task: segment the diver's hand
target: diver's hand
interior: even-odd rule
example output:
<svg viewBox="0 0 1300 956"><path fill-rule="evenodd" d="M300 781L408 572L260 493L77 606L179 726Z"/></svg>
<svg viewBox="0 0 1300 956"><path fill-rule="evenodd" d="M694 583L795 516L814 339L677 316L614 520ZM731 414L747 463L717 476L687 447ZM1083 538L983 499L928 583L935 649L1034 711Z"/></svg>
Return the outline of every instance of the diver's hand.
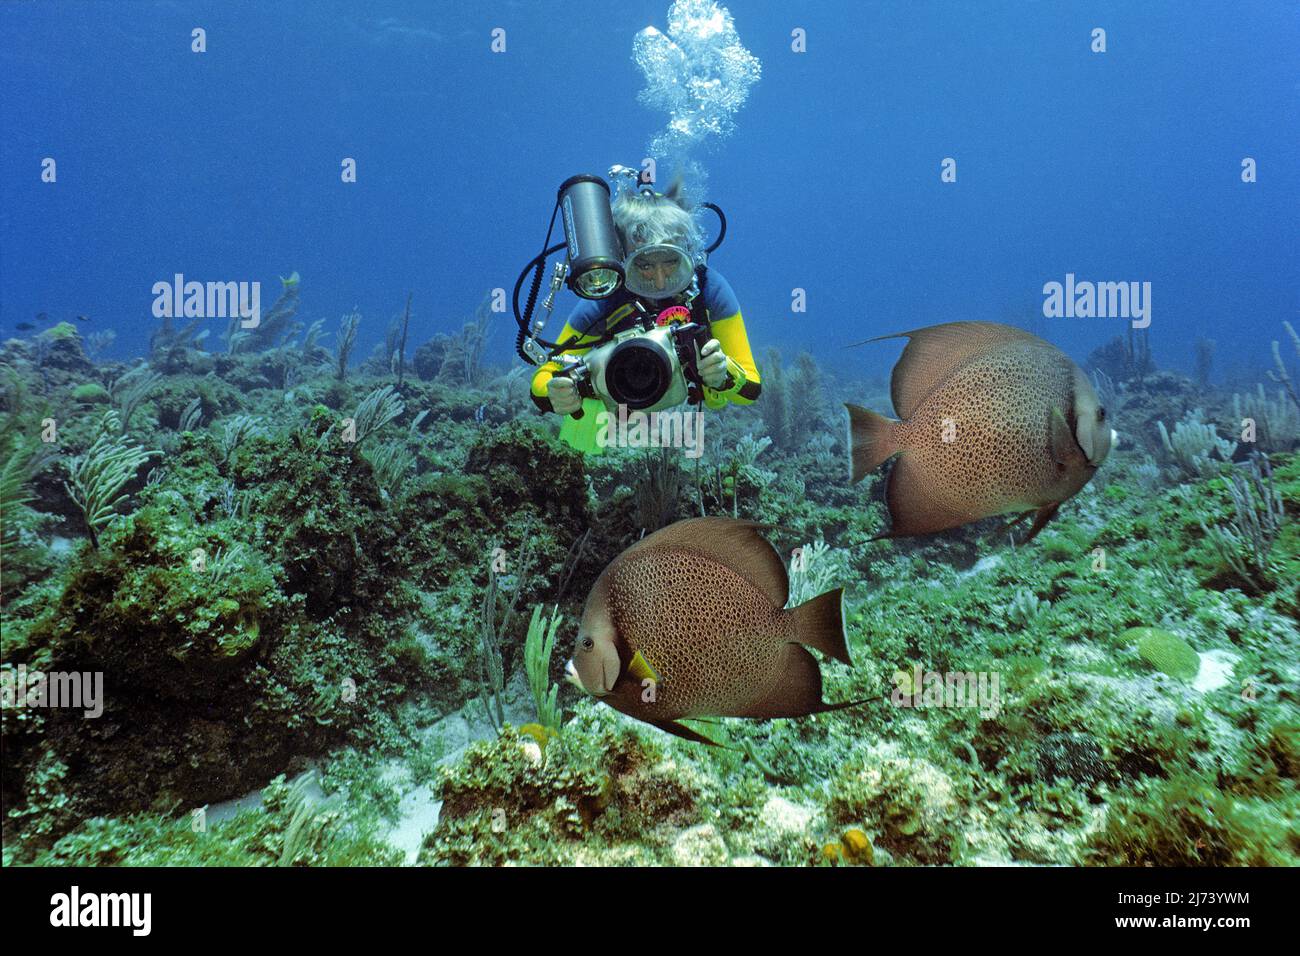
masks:
<svg viewBox="0 0 1300 956"><path fill-rule="evenodd" d="M582 408L582 401L572 379L565 377L552 377L547 384L547 395L555 412L562 415L567 415L577 411Z"/></svg>
<svg viewBox="0 0 1300 956"><path fill-rule="evenodd" d="M727 369L727 357L717 339L710 339L700 351L700 357L696 367L705 386L714 389L719 389L725 386L728 374Z"/></svg>

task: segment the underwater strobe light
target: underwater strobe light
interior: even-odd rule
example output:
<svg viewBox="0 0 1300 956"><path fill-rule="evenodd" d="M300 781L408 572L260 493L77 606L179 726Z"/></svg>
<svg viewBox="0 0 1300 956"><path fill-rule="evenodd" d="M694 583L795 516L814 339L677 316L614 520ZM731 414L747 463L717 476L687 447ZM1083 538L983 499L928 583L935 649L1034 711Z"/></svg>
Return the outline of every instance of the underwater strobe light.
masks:
<svg viewBox="0 0 1300 956"><path fill-rule="evenodd" d="M624 283L623 253L612 216L609 187L603 179L590 174L578 174L561 183L558 199L567 248L568 266L567 284L579 296L589 299L603 299L617 292Z"/></svg>

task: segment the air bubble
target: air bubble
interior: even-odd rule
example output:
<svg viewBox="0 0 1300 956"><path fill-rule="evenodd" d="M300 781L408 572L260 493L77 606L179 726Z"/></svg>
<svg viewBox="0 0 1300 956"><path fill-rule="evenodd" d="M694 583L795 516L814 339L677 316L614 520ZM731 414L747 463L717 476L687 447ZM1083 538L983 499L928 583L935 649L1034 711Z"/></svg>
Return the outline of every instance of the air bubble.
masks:
<svg viewBox="0 0 1300 956"><path fill-rule="evenodd" d="M668 10L666 35L651 25L640 31L634 41L632 57L645 76L646 85L638 97L643 106L669 114L665 127L652 138L648 147L650 156L682 160L697 145L729 136L735 129L734 118L762 73L760 61L741 43L729 11L711 0L676 0Z"/></svg>

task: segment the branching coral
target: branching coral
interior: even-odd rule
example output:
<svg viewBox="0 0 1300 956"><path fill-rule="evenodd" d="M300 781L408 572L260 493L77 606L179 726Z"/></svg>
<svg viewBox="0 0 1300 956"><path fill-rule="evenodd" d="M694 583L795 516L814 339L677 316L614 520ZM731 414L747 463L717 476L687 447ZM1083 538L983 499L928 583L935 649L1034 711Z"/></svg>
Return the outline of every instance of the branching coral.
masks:
<svg viewBox="0 0 1300 956"><path fill-rule="evenodd" d="M337 830L338 809L341 802L338 793L321 801L312 791L318 786L315 771L309 771L287 787L284 795L285 807L288 812L288 824L284 832L280 856L277 861L277 866L292 866L313 851L314 845L323 840L328 844Z"/></svg>
<svg viewBox="0 0 1300 956"><path fill-rule="evenodd" d="M355 425L355 441L359 444L372 434L401 415L404 410L404 404L391 385L386 385L372 391L360 402L353 417Z"/></svg>
<svg viewBox="0 0 1300 956"><path fill-rule="evenodd" d="M676 455L670 448L660 448L657 455L647 451L643 457L645 471L635 486L635 499L638 524L648 535L673 522L678 516L681 470Z"/></svg>
<svg viewBox="0 0 1300 956"><path fill-rule="evenodd" d="M1297 393L1295 384L1289 373L1282 359L1279 341L1274 340L1271 346L1276 372L1270 370L1268 374L1271 380L1283 387L1295 405L1300 409L1300 397ZM1300 357L1300 336L1289 322L1284 321L1283 325L1292 343L1297 356Z"/></svg>
<svg viewBox="0 0 1300 956"><path fill-rule="evenodd" d="M403 483L410 474L415 463L415 456L400 442L387 442L370 451L363 453L372 466L376 481L391 497L399 493Z"/></svg>
<svg viewBox="0 0 1300 956"><path fill-rule="evenodd" d="M300 350L302 364L309 366L318 366L332 364L331 358L327 349L320 345L318 340L323 326L323 320L317 319L307 329Z"/></svg>
<svg viewBox="0 0 1300 956"><path fill-rule="evenodd" d="M356 341L359 326L361 319L360 311L355 310L342 317L337 335L337 341L335 355L335 370L338 381L342 381L346 379L349 360Z"/></svg>
<svg viewBox="0 0 1300 956"><path fill-rule="evenodd" d="M498 574L496 558L489 567L489 579L480 608L479 624L481 701L485 714L499 733L504 723L504 704L502 695L505 684L503 653L504 639L513 621L520 595L531 571L533 559L533 536L526 535L516 562L517 572L511 575Z"/></svg>
<svg viewBox="0 0 1300 956"><path fill-rule="evenodd" d="M764 425L778 448L790 452L800 449L818 429L825 415L825 406L820 370L811 354L804 352L797 357L794 371L783 368L780 351L774 348L768 352L763 370L763 393L761 404Z"/></svg>
<svg viewBox="0 0 1300 956"><path fill-rule="evenodd" d="M479 305L472 320L464 324L458 336L449 337L445 344L444 360L438 377L458 378L465 384L476 384L482 376L482 363L491 315L490 294Z"/></svg>
<svg viewBox="0 0 1300 956"><path fill-rule="evenodd" d="M1215 425L1205 422L1203 410L1198 408L1188 413L1183 420L1177 423L1171 436L1163 422L1157 422L1164 447L1175 465L1185 477L1196 478L1205 476L1213 467L1212 455L1216 453L1223 462L1230 461L1237 448L1237 443L1219 437Z"/></svg>
<svg viewBox="0 0 1300 956"><path fill-rule="evenodd" d="M399 385L403 381L405 369L405 357L411 312L412 293L409 292L402 320L400 338L395 342L397 355L396 372Z"/></svg>
<svg viewBox="0 0 1300 956"><path fill-rule="evenodd" d="M1050 602L1041 600L1033 591L1027 588L1019 588L1014 592L1014 596L1007 605L1006 614L1008 622L1017 627L1023 628L1029 625L1039 615L1050 609Z"/></svg>
<svg viewBox="0 0 1300 956"><path fill-rule="evenodd" d="M16 545L18 536L16 521L19 510L34 499L27 488L31 479L46 467L55 456L53 449L48 445L41 443L33 446L18 444L11 450L0 469L0 547L11 548Z"/></svg>
<svg viewBox="0 0 1300 956"><path fill-rule="evenodd" d="M480 304L473 319L465 323L460 332L453 335L438 333L417 349L413 358L413 368L420 377L426 380L436 379L469 385L483 385L484 373L483 360L492 312L490 293ZM400 338L394 329L394 345L399 344Z"/></svg>
<svg viewBox="0 0 1300 956"><path fill-rule="evenodd" d="M1258 586L1269 574L1269 556L1273 543L1280 533L1284 512L1281 494L1273 485L1271 467L1266 456L1255 455L1246 468L1234 467L1228 478L1228 490L1234 506L1234 513L1230 526L1210 528L1201 517L1200 524L1223 558L1243 578Z"/></svg>
<svg viewBox="0 0 1300 956"><path fill-rule="evenodd" d="M87 357L94 360L115 342L117 336L115 331L111 329L90 332L86 338L85 345L85 350Z"/></svg>
<svg viewBox="0 0 1300 956"><path fill-rule="evenodd" d="M147 451L140 446L125 441L120 437L121 426L115 411L107 412L102 421L103 432L83 455L73 458L69 464L71 483L63 486L83 513L93 545L98 548L97 530L113 519L128 496L120 493L145 461L162 452L155 450Z"/></svg>
<svg viewBox="0 0 1300 956"><path fill-rule="evenodd" d="M295 271L289 279L282 279L282 293L271 307L259 316L258 324L251 328L243 328L244 317L236 311L230 318L225 335L230 353L257 351L283 346L301 330L301 324L292 321L299 305L300 282Z"/></svg>
<svg viewBox="0 0 1300 956"><path fill-rule="evenodd" d="M119 411L119 430L124 434L129 430L131 419L140 406L162 379L161 375L150 370L147 365L142 365L125 373L111 383L109 391L113 403Z"/></svg>
<svg viewBox="0 0 1300 956"><path fill-rule="evenodd" d="M1244 424L1249 420L1255 424L1257 441L1261 448L1268 452L1287 451L1300 441L1300 405L1293 405L1284 389L1279 389L1276 399L1269 399L1262 383L1254 393L1233 394L1233 412L1235 420Z"/></svg>
<svg viewBox="0 0 1300 956"><path fill-rule="evenodd" d="M206 320L202 318L196 318L179 330L173 328L171 316L163 317L162 326L151 335L149 345L149 354L151 361L157 361L166 366L171 359L172 354L187 348L196 346L200 339L200 328Z"/></svg>
<svg viewBox="0 0 1300 956"><path fill-rule="evenodd" d="M228 463L238 447L252 437L268 433L260 418L246 415L236 415L222 423L222 430L218 438L218 448L220 452L220 462Z"/></svg>
<svg viewBox="0 0 1300 956"><path fill-rule="evenodd" d="M846 554L839 549L829 547L824 540L820 539L797 550L792 558L789 576L789 599L786 606L795 607L845 582L851 576L851 568Z"/></svg>

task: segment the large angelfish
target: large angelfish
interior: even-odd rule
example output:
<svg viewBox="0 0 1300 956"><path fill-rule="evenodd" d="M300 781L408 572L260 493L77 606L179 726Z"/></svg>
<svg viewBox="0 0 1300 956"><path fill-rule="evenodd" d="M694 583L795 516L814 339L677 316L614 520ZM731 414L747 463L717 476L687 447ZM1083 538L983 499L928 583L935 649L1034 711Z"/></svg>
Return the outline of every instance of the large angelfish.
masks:
<svg viewBox="0 0 1300 956"><path fill-rule="evenodd" d="M1063 352L1040 338L1010 326L979 322L954 322L881 338L906 337L910 340L892 373L891 398L900 422L848 404L850 475L854 482L895 455L885 497L893 521L890 537L942 531L989 516L1005 514L1036 515L1028 537L1036 535L1065 501L1083 488L1104 460L1116 438L1089 378Z"/></svg>
<svg viewBox="0 0 1300 956"><path fill-rule="evenodd" d="M586 604L568 674L583 690L628 715L688 739L713 743L680 723L678 719L717 716L761 718L798 717L852 705L824 703L819 665L809 646L846 664L851 663L845 641L841 589L835 589L787 611L787 572L777 552L758 532L760 526L722 516L682 520L642 539L611 562L594 585Z"/></svg>

